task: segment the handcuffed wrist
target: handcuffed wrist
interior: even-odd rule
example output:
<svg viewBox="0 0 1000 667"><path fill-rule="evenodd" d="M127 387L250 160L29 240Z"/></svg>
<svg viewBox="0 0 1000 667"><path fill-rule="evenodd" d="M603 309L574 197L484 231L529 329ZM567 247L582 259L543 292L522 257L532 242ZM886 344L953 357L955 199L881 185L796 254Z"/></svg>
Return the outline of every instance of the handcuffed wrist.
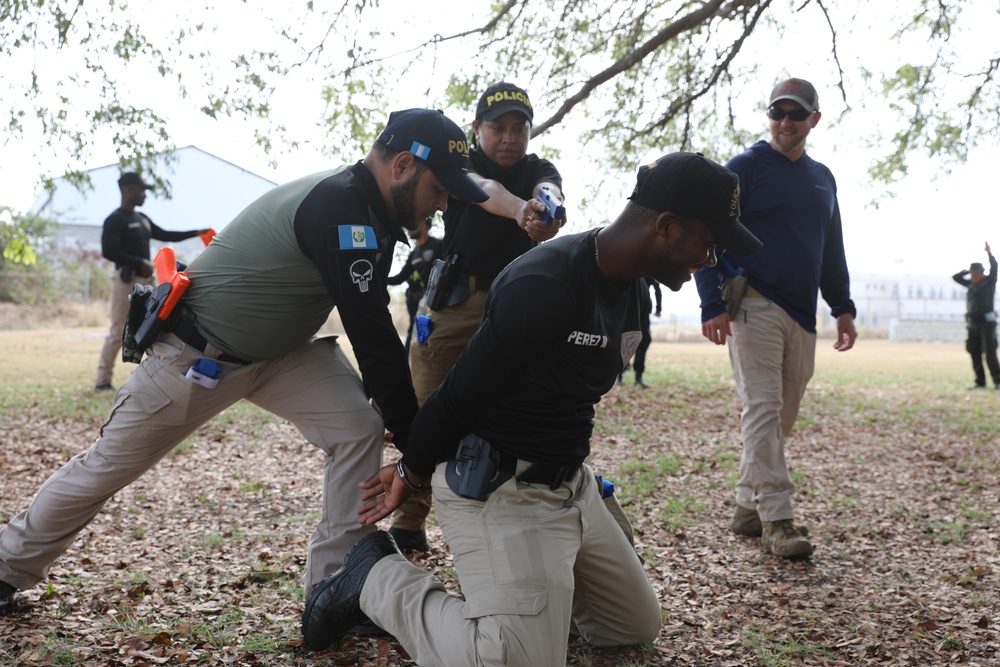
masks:
<svg viewBox="0 0 1000 667"><path fill-rule="evenodd" d="M397 474L407 487L409 489L414 492L420 492L427 488L427 484L423 483L415 484L409 477L402 459L401 457L397 462L396 466Z"/></svg>

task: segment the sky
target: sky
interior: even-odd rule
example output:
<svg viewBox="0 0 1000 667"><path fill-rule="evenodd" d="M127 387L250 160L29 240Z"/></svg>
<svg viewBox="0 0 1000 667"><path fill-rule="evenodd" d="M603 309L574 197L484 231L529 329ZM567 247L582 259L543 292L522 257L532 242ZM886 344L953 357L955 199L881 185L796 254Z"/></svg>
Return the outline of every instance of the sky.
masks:
<svg viewBox="0 0 1000 667"><path fill-rule="evenodd" d="M794 28L774 42L776 48L756 51L763 72L774 72L767 80L743 83L744 94L736 100L735 112L751 127L759 122L760 138L766 138L767 122L762 109L773 82L787 75L811 79L819 91L823 119L809 137L808 154L830 167L837 179L848 261L852 273L950 275L973 261L986 261L982 246L989 240L1000 250L1000 235L990 206L996 145L977 147L965 163L947 172L931 159L915 158L911 174L893 189L893 197L885 198L886 186L868 181L867 170L874 156L864 149L862 139L875 129L887 110L880 108L855 108L843 119L844 101L833 87L836 70L828 55L829 31L816 11L785 16ZM279 147L276 166L255 146L246 126L236 121L218 122L178 107L167 115L176 146L193 145L279 183L333 166L322 150L330 140L316 124L322 110L318 88L323 74L302 72L282 83L287 104L282 120L317 129L300 133L310 140L292 152ZM571 223L563 233L582 231L617 214L634 184L634 173L600 183L609 210L580 212L573 199L585 195L594 173L584 157L561 145L562 156L557 163L563 174ZM37 174L49 164L57 171L64 164L28 136L24 141L5 144L0 165L0 205L26 211L36 199ZM845 72L862 64L873 70L894 68L906 47L877 46L882 35L884 21L867 9L863 21L855 21L855 34L838 33ZM979 5L978 34L964 37L972 44L982 43L981 50L967 50L973 60L996 56L993 37L1000 29L996 10ZM265 16L234 27L234 52L257 32L272 29ZM399 0L382 0L379 10L405 26L415 5ZM117 162L112 143L95 140L92 160L81 167L94 168ZM400 81L397 99L387 100L387 109L421 105L420 95ZM484 4L478 0L464 0L449 8L452 28ZM155 100L160 92L139 80L129 92L145 105L156 101L170 108L171 100ZM444 84L447 73L438 68L414 85L424 89ZM148 2L149 11L166 12L149 20L171 22L172 4ZM693 284L683 290L681 310L698 304ZM538 118L554 111L535 99ZM533 140L530 150L543 153L544 141ZM471 109L467 118L452 117L462 125L471 121ZM878 3L887 12L897 3ZM531 82L517 82L529 89ZM877 207L870 202L883 198Z"/></svg>

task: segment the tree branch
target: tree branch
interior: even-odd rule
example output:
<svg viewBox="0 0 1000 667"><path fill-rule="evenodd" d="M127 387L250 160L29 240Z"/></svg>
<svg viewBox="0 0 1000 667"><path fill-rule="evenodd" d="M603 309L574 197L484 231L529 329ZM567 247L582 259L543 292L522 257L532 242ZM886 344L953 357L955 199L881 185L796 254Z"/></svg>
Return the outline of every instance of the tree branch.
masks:
<svg viewBox="0 0 1000 667"><path fill-rule="evenodd" d="M357 70L407 54L421 51L433 45L436 46L448 42L479 34L487 35L493 31L503 18L507 16L519 2L524 2L528 0L508 0L487 23L481 27L445 36L436 33L432 38L405 50L391 54L353 63L340 72L338 76L346 76Z"/></svg>
<svg viewBox="0 0 1000 667"><path fill-rule="evenodd" d="M710 76L704 79L704 83L697 89L693 90L688 94L673 102L670 108L660 119L643 130L637 133L638 136L645 136L665 126L679 114L690 109L694 102L710 92L715 86L721 76L727 72L730 65L741 50L744 43L754 30L760 18L765 13L772 0L765 0L756 7L749 22L745 23L743 32L727 51L726 56L713 67ZM734 4L731 10L741 9Z"/></svg>
<svg viewBox="0 0 1000 667"><path fill-rule="evenodd" d="M620 59L604 70L586 81L577 93L567 98L552 116L533 128L532 136L537 135L560 123L571 110L590 96L596 89L616 76L642 62L646 57L668 41L675 38L680 34L701 24L716 14L723 3L723 0L711 0L698 9L670 24L638 48ZM734 7L749 2L753 4L752 0L738 0L733 3Z"/></svg>

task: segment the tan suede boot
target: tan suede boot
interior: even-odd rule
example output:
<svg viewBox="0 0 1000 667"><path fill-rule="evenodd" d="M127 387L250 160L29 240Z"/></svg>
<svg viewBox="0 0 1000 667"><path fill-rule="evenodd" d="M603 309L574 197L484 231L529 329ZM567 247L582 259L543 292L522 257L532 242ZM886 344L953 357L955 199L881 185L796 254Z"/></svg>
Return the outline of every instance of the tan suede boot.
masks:
<svg viewBox="0 0 1000 667"><path fill-rule="evenodd" d="M731 524L731 529L734 534L751 537L761 537L763 531L762 524L757 511L737 505ZM809 530L805 525L800 525L795 527L803 537L809 536Z"/></svg>
<svg viewBox="0 0 1000 667"><path fill-rule="evenodd" d="M762 525L757 511L753 509L748 509L736 504L735 512L731 524L731 529L734 534L752 537L760 537L762 534Z"/></svg>
<svg viewBox="0 0 1000 667"><path fill-rule="evenodd" d="M777 556L787 558L802 558L810 556L813 552L813 546L810 542L794 524L791 519L772 522L761 521L763 527L762 542L769 552Z"/></svg>

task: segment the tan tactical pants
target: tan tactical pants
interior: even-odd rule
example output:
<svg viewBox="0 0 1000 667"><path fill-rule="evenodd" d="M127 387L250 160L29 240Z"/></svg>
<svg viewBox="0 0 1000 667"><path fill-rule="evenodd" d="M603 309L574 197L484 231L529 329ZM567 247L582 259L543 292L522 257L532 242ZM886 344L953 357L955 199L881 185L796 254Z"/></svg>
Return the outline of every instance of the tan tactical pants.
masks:
<svg viewBox="0 0 1000 667"><path fill-rule="evenodd" d="M95 380L95 386L109 385L113 383L113 367L120 354L122 343L122 335L130 304L129 296L136 284L155 285L155 281L151 278L144 278L137 276L129 282L123 282L117 270L111 277L110 288L110 326L99 356Z"/></svg>
<svg viewBox="0 0 1000 667"><path fill-rule="evenodd" d="M43 581L53 561L67 550L79 532L92 521L110 497L142 475L196 429L242 398L292 422L307 439L325 453L322 514L310 539L304 583L306 597L314 585L341 566L348 548L373 528L358 525L357 509L361 503L358 485L377 471L381 462L384 431L382 420L367 400L361 380L333 337L316 339L279 358L245 365L222 362L223 372L216 388L205 388L184 376L203 354L187 346L172 334L162 334L118 393L109 418L93 446L71 459L44 483L28 509L12 519L0 535L0 579L22 590Z"/></svg>
<svg viewBox="0 0 1000 667"><path fill-rule="evenodd" d="M785 461L785 439L790 433L797 417L802 398L814 371L816 335L805 330L778 305L764 298L747 293L732 324L733 337L729 342L729 352L737 389L743 404L741 427L743 445L735 500L741 507L757 510L762 520L770 522L794 518L790 495L794 488Z"/></svg>
<svg viewBox="0 0 1000 667"><path fill-rule="evenodd" d="M445 667L560 667L565 665L568 639L573 633L594 646L628 645L654 640L661 626L661 608L636 552L602 499L593 474L587 466L554 491L542 484L521 484L512 478L482 502L456 496L446 484L442 462L431 479L437 514L452 554L464 600L449 593L435 577L399 556L384 557L371 571L362 590L361 608L370 618L397 638L418 665ZM520 462L518 473L529 464Z"/></svg>

